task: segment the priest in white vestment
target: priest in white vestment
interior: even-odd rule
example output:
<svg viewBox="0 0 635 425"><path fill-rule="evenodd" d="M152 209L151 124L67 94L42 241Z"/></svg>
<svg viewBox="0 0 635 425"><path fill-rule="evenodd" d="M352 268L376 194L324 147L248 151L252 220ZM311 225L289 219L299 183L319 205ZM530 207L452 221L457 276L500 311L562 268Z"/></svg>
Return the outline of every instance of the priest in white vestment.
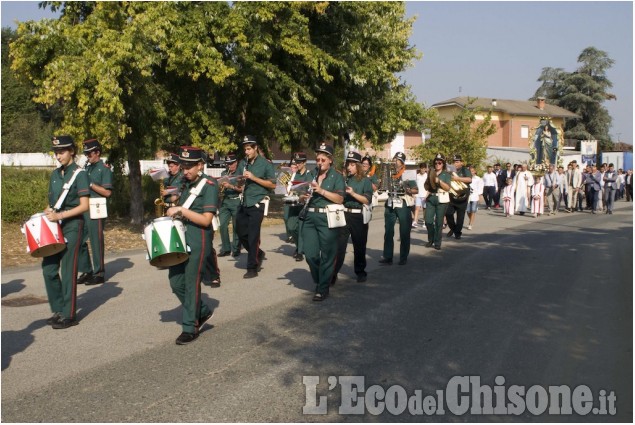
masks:
<svg viewBox="0 0 635 425"><path fill-rule="evenodd" d="M532 174L527 169L527 165L522 163L522 170L516 174L513 185L515 189L515 211L523 214L529 210L531 203L531 188L534 184L534 179Z"/></svg>

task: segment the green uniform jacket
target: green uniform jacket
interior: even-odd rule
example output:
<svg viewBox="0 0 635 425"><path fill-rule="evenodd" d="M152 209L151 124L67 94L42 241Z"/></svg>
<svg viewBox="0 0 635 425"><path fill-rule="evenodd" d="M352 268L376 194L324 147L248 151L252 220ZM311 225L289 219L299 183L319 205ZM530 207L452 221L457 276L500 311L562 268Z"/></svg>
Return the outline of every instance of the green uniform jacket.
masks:
<svg viewBox="0 0 635 425"><path fill-rule="evenodd" d="M63 191L63 185L70 180L74 172L79 166L75 163L71 163L66 169L62 177L62 167L55 169L52 174L50 179L48 193L48 200L51 207L55 205ZM80 197L90 195L88 174L84 172L80 172L77 176L66 197L60 209L61 211L72 209L80 204Z"/></svg>
<svg viewBox="0 0 635 425"><path fill-rule="evenodd" d="M86 169L89 179L89 183L94 183L105 188L105 189L112 190L113 188L113 174L109 166L107 166L101 159L99 161L93 164L87 164ZM90 194L91 198L101 197L103 196L92 190L91 189Z"/></svg>
<svg viewBox="0 0 635 425"><path fill-rule="evenodd" d="M372 198L373 192L371 180L367 177L363 177L362 179L358 180L354 177L349 177L346 181L346 185L352 188L355 193L360 194L367 198L370 204ZM344 207L352 209L357 209L362 208L362 204L350 194L346 193L344 196Z"/></svg>
<svg viewBox="0 0 635 425"><path fill-rule="evenodd" d="M170 176L164 179L163 178L164 189L167 189L169 187L175 187L180 188L182 181L182 172L179 171L178 173L174 175L170 175ZM163 199L164 202L169 204L170 202L170 198L174 195L166 195Z"/></svg>
<svg viewBox="0 0 635 425"><path fill-rule="evenodd" d="M345 196L345 187L346 187L343 176L332 167L327 171L327 175L322 182L320 188L324 189L327 191L337 193L338 195ZM333 202L320 195L315 191L310 199L308 207L317 208L323 208L327 205L333 204Z"/></svg>
<svg viewBox="0 0 635 425"><path fill-rule="evenodd" d="M244 187L243 194L243 206L250 207L262 201L264 197L270 193L270 189L264 187L250 180L247 180ZM275 184L276 178L273 164L259 154L254 160L253 164L248 164L248 170L257 177L263 179L268 180ZM247 163L246 159L243 159L237 168L237 174L240 175L244 174Z"/></svg>

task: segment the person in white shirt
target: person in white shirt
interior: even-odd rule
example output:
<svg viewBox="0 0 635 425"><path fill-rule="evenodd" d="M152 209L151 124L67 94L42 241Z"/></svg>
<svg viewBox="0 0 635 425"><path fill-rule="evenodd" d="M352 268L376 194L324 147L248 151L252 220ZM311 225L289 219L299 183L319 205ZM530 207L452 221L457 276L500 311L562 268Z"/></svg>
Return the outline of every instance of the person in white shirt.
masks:
<svg viewBox="0 0 635 425"><path fill-rule="evenodd" d="M515 189L515 210L521 214L523 216L530 206L531 192L531 188L534 184L534 179L532 174L528 170L527 164L522 164L521 169L515 176L513 185Z"/></svg>
<svg viewBox="0 0 635 425"><path fill-rule="evenodd" d="M561 180L558 173L555 168L555 165L551 164L548 171L545 175L543 180L545 191L545 195L549 209L550 214L556 215L558 211L559 202L561 194L560 190L561 186Z"/></svg>
<svg viewBox="0 0 635 425"><path fill-rule="evenodd" d="M470 185L470 194L466 211L468 215L469 220L467 229L471 231L474 222L476 213L478 210L478 205L479 197L483 194L484 186L484 180L476 174L476 170L474 166L470 166L469 168L472 175L472 182Z"/></svg>
<svg viewBox="0 0 635 425"><path fill-rule="evenodd" d="M483 196L487 211L491 209L492 202L496 203L495 197L498 190L497 175L493 170L492 166L488 166L487 171L482 178L484 187L483 190Z"/></svg>
<svg viewBox="0 0 635 425"><path fill-rule="evenodd" d="M419 214L421 210L422 221L425 216L426 204L426 200L428 193L424 186L426 180L428 176L427 167L427 163L419 163L419 169L416 175L416 183L418 188L418 192L415 199L415 204L414 217L412 225L413 229L414 228L418 227ZM421 225L425 228L425 223Z"/></svg>

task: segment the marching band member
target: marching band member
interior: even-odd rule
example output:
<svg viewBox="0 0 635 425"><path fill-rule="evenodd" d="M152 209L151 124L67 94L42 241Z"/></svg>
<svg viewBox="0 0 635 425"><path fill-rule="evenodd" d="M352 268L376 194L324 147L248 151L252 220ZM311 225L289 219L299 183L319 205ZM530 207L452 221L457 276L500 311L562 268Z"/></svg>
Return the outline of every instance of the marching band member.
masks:
<svg viewBox="0 0 635 425"><path fill-rule="evenodd" d="M449 195L451 176L446 170L446 158L440 153L435 156L432 169L429 173L425 183L425 187L428 192L428 196L426 202L425 223L428 236L428 241L425 247L431 247L434 245L435 249L440 250L442 237L443 223L447 206L449 202Z"/></svg>
<svg viewBox="0 0 635 425"><path fill-rule="evenodd" d="M313 182L311 183L312 193L306 204L307 215L301 226L301 242L300 249L304 254L312 275L313 281L316 285L313 301L320 302L326 299L329 293L329 286L334 275L334 271L339 230L335 228L329 228L325 207L330 204L342 204L344 198L345 184L343 177L333 166L333 147L323 143L315 150L317 167Z"/></svg>
<svg viewBox="0 0 635 425"><path fill-rule="evenodd" d="M168 188L180 187L181 184L182 174L180 167L179 154L169 153L169 156L166 161L168 168L169 176L163 180L164 190L160 193L167 207L172 206L178 201L179 194L172 194L168 193Z"/></svg>
<svg viewBox="0 0 635 425"><path fill-rule="evenodd" d="M42 270L49 303L53 316L46 321L55 329L66 329L79 323L76 319L77 279L77 271L80 245L83 232L84 221L82 216L89 208L89 200L90 192L88 174L80 169L75 162L76 153L73 138L65 135L52 138L52 146L56 159L60 163L60 167L54 170L50 178L48 193L48 200L49 206L45 211L48 221L61 221L62 230L67 243L64 250L56 254L42 258ZM60 208L57 212L53 207L64 192L64 186L72 180L73 181Z"/></svg>
<svg viewBox="0 0 635 425"><path fill-rule="evenodd" d="M456 200L451 198L446 211L446 218L447 224L450 230L447 234L448 237L454 235L455 239L461 239L465 216L469 199L469 195L463 200ZM472 176L468 168L463 166L463 161L461 155L454 155L453 160L456 171L456 175L451 175L452 180L464 183L468 186L468 195L469 193L469 185L472 180ZM456 221L455 218L455 212L456 214Z"/></svg>
<svg viewBox="0 0 635 425"><path fill-rule="evenodd" d="M79 267L79 272L82 273L77 281L78 284L95 285L105 283L104 236L105 218L90 218L90 210L83 214L85 224L82 241L80 248ZM102 146L96 139L84 140L84 153L87 158L87 164L85 168L89 179L90 197L95 198L99 197L108 198L112 195L112 170L101 160ZM88 250L88 240L90 241L92 265Z"/></svg>
<svg viewBox="0 0 635 425"><path fill-rule="evenodd" d="M354 271L357 277L357 282L363 282L367 281L366 264L366 252L369 224L364 222L362 213L363 205L369 205L373 196L372 184L369 178L365 177L361 164L361 154L351 151L347 155L345 166L347 172L345 194L343 203L345 207L346 226L339 228L338 247L334 274L331 283L334 284L337 279L337 275L344 262L345 258L349 235L352 239L354 255Z"/></svg>
<svg viewBox="0 0 635 425"><path fill-rule="evenodd" d="M176 345L185 345L198 338L200 329L212 317L212 313L209 307L201 301L201 281L205 272L205 268L213 246L213 238L212 219L217 210L218 200L218 189L215 183L203 173L204 167L204 158L202 150L191 146L182 146L180 152L180 160L183 173L182 188L178 206L170 207L166 212L166 216L183 219L186 229L185 235L187 244L191 250L188 260L177 265L169 267L169 279L172 290L183 306L182 332L176 340ZM183 207L194 191L199 193L188 208Z"/></svg>
<svg viewBox="0 0 635 425"><path fill-rule="evenodd" d="M292 205L285 202L283 209L283 216L285 227L287 237L286 242L291 243L296 243L291 233L289 226L289 222L290 212ZM297 171L298 167L293 157L290 161L289 165L290 171L291 169L289 180L286 185L286 196L291 195L291 188L293 184L293 179ZM294 253L294 259L296 254Z"/></svg>
<svg viewBox="0 0 635 425"><path fill-rule="evenodd" d="M361 163L363 171L366 177L368 177L371 181L373 192L377 191L379 187L379 180L372 166L372 160L370 156L364 156Z"/></svg>
<svg viewBox="0 0 635 425"><path fill-rule="evenodd" d="M242 278L252 278L257 277L265 256L264 251L260 249L260 234L264 213L265 206L264 199L270 191L275 189L276 183L275 171L272 163L263 156L259 154L257 142L253 136L245 136L243 142L245 157L238 167L238 174L244 176L246 180L245 184L242 188L242 203L239 209L236 220L237 232L242 246L248 251L247 271Z"/></svg>
<svg viewBox="0 0 635 425"><path fill-rule="evenodd" d="M299 204L297 205L285 205L285 223L288 227L288 233L292 238L296 248L293 256L296 261L304 261L304 256L298 250L300 234L299 229L299 221L298 217L304 205ZM302 182L311 182L314 178L313 174L306 168L306 163L307 157L305 152L296 152L294 155L293 160L297 167L296 171L291 178L290 185L296 184Z"/></svg>
<svg viewBox="0 0 635 425"><path fill-rule="evenodd" d="M240 192L237 188L241 185L238 181L226 181L221 184L222 188L223 197L219 213L219 222L220 220L219 230L221 238L221 245L219 257L223 257L229 255L236 257L240 255L240 243L236 228L236 220L240 204ZM238 162L235 154L231 153L226 156L224 161L226 169L222 172L221 177L236 177ZM231 218L233 233L230 245L229 231L228 226Z"/></svg>
<svg viewBox="0 0 635 425"><path fill-rule="evenodd" d="M378 262L385 265L392 265L394 246L394 232L395 222L399 220L400 248L400 254L399 265L405 265L410 251L410 235L412 223L412 216L411 207L406 201L406 196L402 195L396 199L387 198L384 213L385 223L385 227L383 251L383 256ZM412 180L402 180L402 175L405 170L405 162L406 158L405 154L401 152L397 152L392 159L396 164L396 173L391 177L394 180L393 185L398 186L402 185L406 195L410 196L418 194L416 181Z"/></svg>

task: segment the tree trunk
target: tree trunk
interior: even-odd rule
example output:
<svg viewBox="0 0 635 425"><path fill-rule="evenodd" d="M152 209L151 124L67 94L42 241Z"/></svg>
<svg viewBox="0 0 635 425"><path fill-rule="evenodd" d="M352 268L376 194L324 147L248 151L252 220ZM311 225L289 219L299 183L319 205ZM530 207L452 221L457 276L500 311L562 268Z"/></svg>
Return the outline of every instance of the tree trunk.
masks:
<svg viewBox="0 0 635 425"><path fill-rule="evenodd" d="M129 174L128 175L130 187L130 216L131 224L136 225L142 225L144 214L140 164L139 159L139 151L134 141L127 143L127 148L129 156L128 161Z"/></svg>

